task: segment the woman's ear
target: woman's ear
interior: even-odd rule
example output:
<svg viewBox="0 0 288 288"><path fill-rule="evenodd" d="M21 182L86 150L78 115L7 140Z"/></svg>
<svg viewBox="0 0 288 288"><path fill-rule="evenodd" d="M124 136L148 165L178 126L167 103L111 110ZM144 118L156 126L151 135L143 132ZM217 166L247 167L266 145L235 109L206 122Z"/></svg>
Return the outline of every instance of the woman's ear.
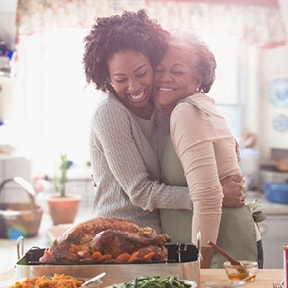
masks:
<svg viewBox="0 0 288 288"><path fill-rule="evenodd" d="M200 92L202 84L202 80L199 79L202 77L196 76L198 77L194 77L192 81L193 81L195 88L196 91L199 92Z"/></svg>

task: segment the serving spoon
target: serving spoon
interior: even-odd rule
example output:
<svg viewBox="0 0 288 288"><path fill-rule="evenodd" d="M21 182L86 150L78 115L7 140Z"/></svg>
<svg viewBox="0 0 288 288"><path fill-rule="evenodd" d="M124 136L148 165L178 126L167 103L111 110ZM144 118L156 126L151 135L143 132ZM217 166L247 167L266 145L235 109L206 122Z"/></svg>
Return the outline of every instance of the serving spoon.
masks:
<svg viewBox="0 0 288 288"><path fill-rule="evenodd" d="M106 274L104 271L103 273L101 273L88 280L83 283L82 284L80 287L84 287L104 277Z"/></svg>
<svg viewBox="0 0 288 288"><path fill-rule="evenodd" d="M229 260L232 265L238 265L242 266L241 262L234 258L226 252L216 244L214 242L210 241L207 243L212 247L224 257L228 260Z"/></svg>

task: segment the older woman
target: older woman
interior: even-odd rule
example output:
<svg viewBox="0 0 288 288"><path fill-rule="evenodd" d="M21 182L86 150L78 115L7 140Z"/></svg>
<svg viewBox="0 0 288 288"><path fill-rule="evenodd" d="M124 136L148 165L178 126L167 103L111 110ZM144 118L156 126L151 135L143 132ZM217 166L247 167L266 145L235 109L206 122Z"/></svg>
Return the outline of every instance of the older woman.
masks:
<svg viewBox="0 0 288 288"><path fill-rule="evenodd" d="M246 206L244 196L242 207L224 209L222 217L223 188L222 184L228 176L235 175L241 179L242 177L235 148L235 139L229 129L224 117L217 111L214 99L204 94L209 92L215 78L216 60L206 44L198 40L195 35L178 31L171 38L168 51L156 69L155 78L155 96L158 103L170 114L170 129L173 146L167 142L162 157L164 162L162 174L167 183L174 185L185 185L187 181L193 205L193 219L190 211L181 211L183 218L174 221L186 223L186 231L192 230L192 242L196 241L197 232L201 230L203 260L202 267L206 268L210 267L213 254L212 248L208 246L208 241L219 242L221 246L235 257L243 259L257 260L257 242L260 238L259 231L254 223L250 207ZM175 212L163 211L162 224L165 232L175 235L174 241L178 241L177 236L173 232L171 225L171 218L175 218ZM181 162L177 167L185 172L176 173L177 157L172 153L174 148ZM222 266L223 259L218 261L217 266ZM173 161L174 166L169 164L169 156ZM183 231L182 235L191 236Z"/></svg>

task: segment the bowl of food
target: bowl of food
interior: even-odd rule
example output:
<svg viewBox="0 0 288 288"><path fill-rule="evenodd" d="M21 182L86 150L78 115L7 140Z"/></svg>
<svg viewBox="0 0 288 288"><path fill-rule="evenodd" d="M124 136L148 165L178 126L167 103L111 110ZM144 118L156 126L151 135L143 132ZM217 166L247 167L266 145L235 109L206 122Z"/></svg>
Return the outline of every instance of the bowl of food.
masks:
<svg viewBox="0 0 288 288"><path fill-rule="evenodd" d="M248 281L252 282L255 281L256 275L258 271L258 263L255 261L240 260L240 265L234 265L232 264L228 261L224 262L224 268L229 280L238 281Z"/></svg>
<svg viewBox="0 0 288 288"><path fill-rule="evenodd" d="M207 288L241 288L245 287L246 282L245 281L241 281L223 280L217 280L213 281L206 281L205 286Z"/></svg>

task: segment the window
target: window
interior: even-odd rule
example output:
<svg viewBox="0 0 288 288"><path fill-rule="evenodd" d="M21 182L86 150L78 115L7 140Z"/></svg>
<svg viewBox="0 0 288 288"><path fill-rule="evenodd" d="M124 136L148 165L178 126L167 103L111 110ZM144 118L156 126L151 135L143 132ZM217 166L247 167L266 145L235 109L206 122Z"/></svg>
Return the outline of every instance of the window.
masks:
<svg viewBox="0 0 288 288"><path fill-rule="evenodd" d="M14 121L11 125L14 137L13 139L19 153L26 155L32 159L33 172L46 171L55 167L55 163L61 152L67 152L69 158L75 162L84 165L89 158L88 141L88 131L92 110L101 98L101 93L96 91L93 87L87 86L82 64L83 48L83 39L87 32L85 29L70 29L59 29L21 39L18 49L19 62L16 71L17 90L14 108ZM241 129L241 104L238 86L238 42L229 37L208 35L206 40L215 54L218 65L216 72L216 81L213 86L210 95L215 98L220 110L225 116L235 136L239 136Z"/></svg>
<svg viewBox="0 0 288 288"><path fill-rule="evenodd" d="M216 101L217 106L220 112L225 117L232 132L236 138L240 138L242 129L241 125L242 109L241 93L239 80L241 73L241 68L242 64L240 62L241 55L240 42L238 39L230 37L226 35L216 34L211 35L207 34L202 36L208 44L215 56L217 64L216 73L216 78L209 95L213 97Z"/></svg>
<svg viewBox="0 0 288 288"><path fill-rule="evenodd" d="M17 126L19 130L17 142L17 146L23 155L26 155L32 159L34 170L48 170L54 166L61 153L66 152L71 160L84 165L89 158L88 147L88 129L92 110L101 96L93 87L87 86L82 64L83 44L83 39L87 31L83 29L58 29L47 33L37 34L20 40L19 53L19 67L17 67L17 84L18 90L16 103L17 109L14 113L18 120Z"/></svg>

